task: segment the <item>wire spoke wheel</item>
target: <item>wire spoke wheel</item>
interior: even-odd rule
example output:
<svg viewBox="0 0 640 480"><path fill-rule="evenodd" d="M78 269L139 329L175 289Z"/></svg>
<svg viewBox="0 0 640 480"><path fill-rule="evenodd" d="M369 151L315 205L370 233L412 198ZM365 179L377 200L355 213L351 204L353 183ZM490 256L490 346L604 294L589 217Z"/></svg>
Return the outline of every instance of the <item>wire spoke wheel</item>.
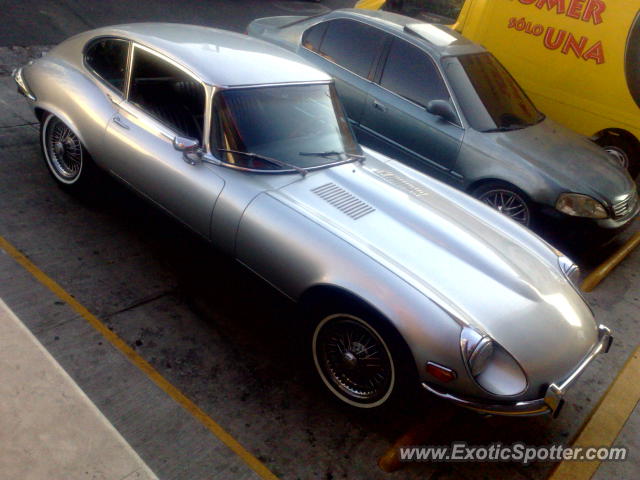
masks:
<svg viewBox="0 0 640 480"><path fill-rule="evenodd" d="M481 194L478 198L485 203L523 225L528 226L530 222L530 212L526 201L517 193L504 188L494 188Z"/></svg>
<svg viewBox="0 0 640 480"><path fill-rule="evenodd" d="M323 381L335 395L351 405L362 407L373 407L384 403L392 392L395 381L395 373L390 351L381 336L369 325L357 317L345 314L328 316L318 324L314 333L313 342L314 361Z"/></svg>
<svg viewBox="0 0 640 480"><path fill-rule="evenodd" d="M62 121L55 117L51 116L46 120L43 138L43 146L47 162L52 172L61 182L69 184L75 182L79 177L81 173L83 164L83 150L82 145L79 139Z"/></svg>

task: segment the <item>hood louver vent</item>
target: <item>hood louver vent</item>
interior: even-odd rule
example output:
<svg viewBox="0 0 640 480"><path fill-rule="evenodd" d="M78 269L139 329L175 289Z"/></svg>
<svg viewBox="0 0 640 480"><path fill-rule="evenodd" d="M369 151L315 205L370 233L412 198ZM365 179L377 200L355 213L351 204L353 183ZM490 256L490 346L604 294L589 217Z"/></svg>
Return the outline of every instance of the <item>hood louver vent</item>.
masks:
<svg viewBox="0 0 640 480"><path fill-rule="evenodd" d="M353 219L357 220L374 211L375 209L342 188L333 183L328 183L310 190L332 205Z"/></svg>

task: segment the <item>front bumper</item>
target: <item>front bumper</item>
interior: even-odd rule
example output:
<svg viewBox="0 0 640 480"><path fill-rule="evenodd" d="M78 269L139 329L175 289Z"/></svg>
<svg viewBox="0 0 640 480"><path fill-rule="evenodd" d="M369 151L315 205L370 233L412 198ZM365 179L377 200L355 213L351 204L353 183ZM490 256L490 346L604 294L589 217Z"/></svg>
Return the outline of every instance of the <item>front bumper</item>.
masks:
<svg viewBox="0 0 640 480"><path fill-rule="evenodd" d="M476 399L470 399L453 395L425 382L421 384L423 388L441 398L451 401L460 406L486 414L510 416L531 416L551 413L554 418L558 416L565 402L564 397L568 388L582 373L587 367L599 354L608 352L613 339L610 331L604 324L598 327L599 333L599 339L590 352L571 374L560 384L553 383L548 386L545 397L535 400L501 404L489 404Z"/></svg>

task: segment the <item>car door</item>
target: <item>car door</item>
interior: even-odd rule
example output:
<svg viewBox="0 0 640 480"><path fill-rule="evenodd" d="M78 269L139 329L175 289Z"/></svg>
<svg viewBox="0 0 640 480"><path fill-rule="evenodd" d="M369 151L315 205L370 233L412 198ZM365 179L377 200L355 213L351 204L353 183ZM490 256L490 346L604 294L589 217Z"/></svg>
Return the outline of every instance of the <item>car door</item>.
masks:
<svg viewBox="0 0 640 480"><path fill-rule="evenodd" d="M459 120L452 122L446 120L441 117L427 112L426 107L431 100L445 100L452 104L450 95L439 69L429 54L416 46L398 37L393 36L382 70L375 82L370 87L360 125L366 136L363 143L391 157L407 163L411 166L443 180L456 183L461 177L452 172L455 167L464 132Z"/></svg>
<svg viewBox="0 0 640 480"><path fill-rule="evenodd" d="M352 125L357 126L360 120L365 103L367 93L376 63L384 43L384 33L361 22L345 19L338 19L320 23L311 27L304 32L298 54L331 75L334 79L337 91Z"/></svg>
<svg viewBox="0 0 640 480"><path fill-rule="evenodd" d="M173 141L176 136L196 139L203 145L207 88L188 72L145 47L134 44L127 98L116 107L117 111L109 123L105 135L105 147L109 153L108 167L114 174L206 238L210 238L210 222L213 208L225 182L217 175L210 165L203 164L193 165L186 162L182 153L174 148Z"/></svg>

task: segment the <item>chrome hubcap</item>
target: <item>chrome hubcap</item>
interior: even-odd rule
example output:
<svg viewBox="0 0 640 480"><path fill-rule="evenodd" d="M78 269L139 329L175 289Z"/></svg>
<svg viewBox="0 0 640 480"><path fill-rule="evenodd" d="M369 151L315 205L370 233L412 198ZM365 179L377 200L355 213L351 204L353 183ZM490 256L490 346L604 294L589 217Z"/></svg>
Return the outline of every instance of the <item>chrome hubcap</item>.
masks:
<svg viewBox="0 0 640 480"><path fill-rule="evenodd" d="M528 206L522 197L515 192L505 189L493 189L481 195L479 199L505 215L522 224L528 227L530 220L530 214Z"/></svg>
<svg viewBox="0 0 640 480"><path fill-rule="evenodd" d="M79 140L73 132L65 125L60 121L56 119L52 119L47 129L46 136L46 147L49 163L57 175L67 180L73 180L79 175L82 164L82 148Z"/></svg>
<svg viewBox="0 0 640 480"><path fill-rule="evenodd" d="M605 152L610 155L610 156L616 163L620 164L623 168L628 169L629 160L626 152L618 147L612 146L604 147Z"/></svg>
<svg viewBox="0 0 640 480"><path fill-rule="evenodd" d="M391 359L386 348L372 329L361 323L348 317L337 316L323 325L317 334L314 347L319 367L323 375L334 388L350 399L359 403L373 403L387 395L392 384L392 368Z"/></svg>

